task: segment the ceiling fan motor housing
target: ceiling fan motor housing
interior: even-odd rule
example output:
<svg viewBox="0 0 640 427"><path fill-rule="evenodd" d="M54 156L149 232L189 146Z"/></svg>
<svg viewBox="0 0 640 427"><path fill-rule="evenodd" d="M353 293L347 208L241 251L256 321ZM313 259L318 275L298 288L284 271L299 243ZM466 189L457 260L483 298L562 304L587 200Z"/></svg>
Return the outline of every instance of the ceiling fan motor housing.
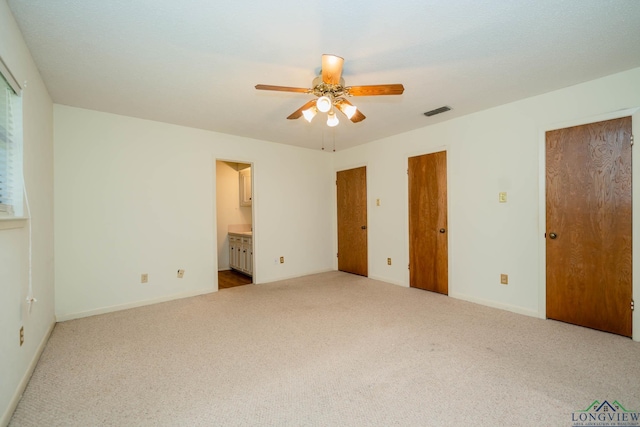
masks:
<svg viewBox="0 0 640 427"><path fill-rule="evenodd" d="M327 96L332 99L349 94L345 90L345 82L342 77L339 84L330 84L323 82L322 77L318 76L313 80L312 84L313 86L312 93L318 97Z"/></svg>

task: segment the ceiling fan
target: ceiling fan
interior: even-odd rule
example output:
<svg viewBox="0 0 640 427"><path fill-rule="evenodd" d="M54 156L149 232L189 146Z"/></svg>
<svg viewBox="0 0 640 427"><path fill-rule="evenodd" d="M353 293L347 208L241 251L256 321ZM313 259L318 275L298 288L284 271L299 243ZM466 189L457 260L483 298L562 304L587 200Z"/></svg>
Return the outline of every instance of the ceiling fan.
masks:
<svg viewBox="0 0 640 427"><path fill-rule="evenodd" d="M361 86L345 86L345 80L341 77L344 59L336 55L324 54L322 58L322 66L320 75L314 79L310 89L293 87L278 86L258 84L254 87L259 90L267 90L313 94L318 97L306 103L286 118L289 119L297 119L303 115L309 123L319 111L327 114L327 125L331 127L336 126L339 122L334 109L338 110L354 123L360 122L366 118L358 109L344 97L352 96L401 95L405 89L402 84L371 85Z"/></svg>

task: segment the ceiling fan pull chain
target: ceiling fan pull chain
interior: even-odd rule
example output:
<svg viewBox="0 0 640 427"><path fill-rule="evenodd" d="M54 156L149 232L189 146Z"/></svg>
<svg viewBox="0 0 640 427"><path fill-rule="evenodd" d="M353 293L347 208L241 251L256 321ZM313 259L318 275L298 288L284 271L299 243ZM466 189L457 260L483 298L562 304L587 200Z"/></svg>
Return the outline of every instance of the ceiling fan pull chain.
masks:
<svg viewBox="0 0 640 427"><path fill-rule="evenodd" d="M335 137L335 128L332 129L333 139L333 152L337 151L336 150Z"/></svg>

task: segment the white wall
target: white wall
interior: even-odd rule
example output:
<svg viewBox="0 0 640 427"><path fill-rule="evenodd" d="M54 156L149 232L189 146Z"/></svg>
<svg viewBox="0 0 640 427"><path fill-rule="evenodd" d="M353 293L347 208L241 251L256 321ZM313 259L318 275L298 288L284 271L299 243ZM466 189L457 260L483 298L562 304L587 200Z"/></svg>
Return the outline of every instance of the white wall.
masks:
<svg viewBox="0 0 640 427"><path fill-rule="evenodd" d="M407 157L445 149L448 153L448 163L450 295L531 315L544 316L544 254L544 180L540 180L544 169L542 154L545 130L597 119L615 111L640 106L640 68L466 116L336 153L334 169L339 170L362 164L367 164L369 208L369 275L390 282L408 286L408 230ZM638 217L640 198L640 170L634 162L634 216ZM501 190L508 192L508 204L498 204L498 194ZM509 273L509 286L499 285L500 273ZM633 292L638 300L640 288L636 273ZM640 247L638 227L634 231L634 247ZM635 330L640 329L639 310L635 310ZM640 135L640 120L634 119L635 134ZM386 257L393 257L394 266L386 266ZM639 265L638 251L634 251L634 265ZM375 206L375 198L381 198L381 206Z"/></svg>
<svg viewBox="0 0 640 427"><path fill-rule="evenodd" d="M234 163L222 161L216 161L216 209L217 219L216 223L217 233L217 247L218 271L223 270L227 270L230 268L229 259L229 244L227 235L229 225L246 224L252 225L252 206L240 206L240 192L239 167L238 163ZM243 169L247 168L247 164L242 164Z"/></svg>
<svg viewBox="0 0 640 427"><path fill-rule="evenodd" d="M253 164L254 190L254 218L255 282L260 283L332 269L332 236L325 231L331 227L331 156L325 153L278 144L64 106L54 105L56 276L56 313L59 320L99 313L179 297L215 291L217 287L217 270L215 218L215 158L232 159ZM149 273L149 284L140 284L141 273ZM273 264L273 258L286 256L286 264ZM184 279L176 279L178 268L186 270Z"/></svg>
<svg viewBox="0 0 640 427"><path fill-rule="evenodd" d="M450 274L450 295L531 315L544 316L544 263L543 184L540 159L546 130L640 105L640 68L630 71L495 108L333 154L55 105L56 225L56 267L57 315L68 318L180 296L212 291L216 286L214 215L215 185L212 181L215 159L233 159L254 164L254 242L256 254L255 280L260 283L336 268L335 170L366 165L368 173L369 215L369 276L408 287L407 157L444 149L448 150ZM508 204L498 204L498 192L508 191ZM139 284L140 273L150 273L150 284ZM509 273L510 285L499 284L500 273ZM187 269L184 280L174 278L177 268ZM285 256L286 264L273 263L280 256ZM393 266L386 265L386 257L393 258ZM636 279L635 295L640 294Z"/></svg>
<svg viewBox="0 0 640 427"><path fill-rule="evenodd" d="M24 156L24 175L31 207L33 236L33 284L34 294L38 301L29 313L25 302L28 288L28 227L0 230L0 426L8 422L22 390L29 378L43 344L54 324L53 243L53 183L52 102L10 11L5 1L0 1L0 54L20 83L26 81L27 85L23 93ZM19 347L19 330L22 325L25 331L25 344Z"/></svg>

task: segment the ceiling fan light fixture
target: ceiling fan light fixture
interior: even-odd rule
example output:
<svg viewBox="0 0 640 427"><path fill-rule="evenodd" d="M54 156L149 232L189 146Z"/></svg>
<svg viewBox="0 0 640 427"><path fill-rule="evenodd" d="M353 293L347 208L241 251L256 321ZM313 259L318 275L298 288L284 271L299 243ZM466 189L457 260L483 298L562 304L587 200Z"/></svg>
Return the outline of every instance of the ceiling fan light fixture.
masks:
<svg viewBox="0 0 640 427"><path fill-rule="evenodd" d="M342 104L341 107L341 111L346 115L348 119L351 119L355 114L357 110L357 107L353 105L348 105Z"/></svg>
<svg viewBox="0 0 640 427"><path fill-rule="evenodd" d="M338 125L339 123L338 117L336 115L334 111L330 111L327 116L327 125L330 127L334 127Z"/></svg>
<svg viewBox="0 0 640 427"><path fill-rule="evenodd" d="M302 113L305 119L310 123L317 113L317 109L316 107L312 107L308 109L302 111Z"/></svg>
<svg viewBox="0 0 640 427"><path fill-rule="evenodd" d="M329 111L331 109L332 103L331 99L328 96L324 95L326 96L319 97L316 103L316 108L317 106L318 111L325 113Z"/></svg>

